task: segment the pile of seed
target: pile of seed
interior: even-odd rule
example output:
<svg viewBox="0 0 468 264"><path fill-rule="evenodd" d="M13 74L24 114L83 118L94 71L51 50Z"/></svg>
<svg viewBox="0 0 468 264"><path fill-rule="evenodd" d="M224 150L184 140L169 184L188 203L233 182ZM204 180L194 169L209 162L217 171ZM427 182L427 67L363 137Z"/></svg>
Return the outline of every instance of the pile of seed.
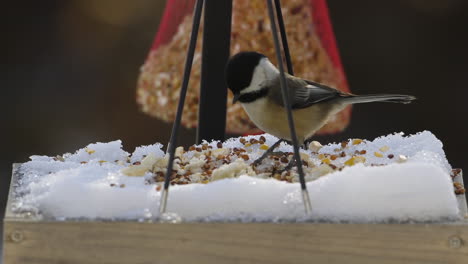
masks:
<svg viewBox="0 0 468 264"><path fill-rule="evenodd" d="M282 181L298 183L299 179L296 167L283 171L294 157L293 152L275 152L256 166L253 162L270 147L263 136L249 138L239 137L237 147L228 147L226 143L218 142L206 143L190 146L187 150L180 146L176 150L173 170L170 180L170 185L181 185L193 183L207 183L226 178L231 178L246 175L262 178L272 178ZM366 147L365 141L356 138L341 142L334 150L327 152L321 151L322 145L316 141L311 142L306 150L302 149L300 153L307 182L329 174L360 163L369 166L384 166L391 163L403 163L408 160L407 156L392 152L389 146L382 146L376 151L369 151ZM123 169L121 173L131 176L144 176L146 184L157 184L156 190L160 190L167 168L168 156L156 158L152 155L144 156L141 161L137 161ZM465 190L460 183L454 182L455 194L464 194ZM453 179L462 171L455 168L451 175ZM367 161L374 156L372 164ZM114 187L123 187L114 184Z"/></svg>

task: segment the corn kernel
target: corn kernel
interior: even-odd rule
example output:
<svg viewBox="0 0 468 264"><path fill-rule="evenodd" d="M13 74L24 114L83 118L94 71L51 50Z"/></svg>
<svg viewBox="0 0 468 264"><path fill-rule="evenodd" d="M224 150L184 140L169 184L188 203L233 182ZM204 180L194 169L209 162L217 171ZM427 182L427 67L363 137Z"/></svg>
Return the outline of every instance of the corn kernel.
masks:
<svg viewBox="0 0 468 264"><path fill-rule="evenodd" d="M382 152L385 152L389 150L389 147L388 146L384 146L378 149Z"/></svg>
<svg viewBox="0 0 468 264"><path fill-rule="evenodd" d="M351 157L351 158L344 162L344 164L348 166L352 166L355 165L355 157Z"/></svg>
<svg viewBox="0 0 468 264"><path fill-rule="evenodd" d="M91 155L91 154L95 153L95 150L89 149L85 149L86 152Z"/></svg>
<svg viewBox="0 0 468 264"><path fill-rule="evenodd" d="M382 154L378 152L374 152L374 156L379 157L379 158L383 157L383 154Z"/></svg>
<svg viewBox="0 0 468 264"><path fill-rule="evenodd" d="M328 158L323 159L322 160L321 159L322 163L326 164L330 164L331 162L332 161Z"/></svg>
<svg viewBox="0 0 468 264"><path fill-rule="evenodd" d="M361 144L363 140L361 139L353 139L352 144L355 145Z"/></svg>
<svg viewBox="0 0 468 264"><path fill-rule="evenodd" d="M260 146L260 149L264 150L268 150L269 147L267 146L269 145L263 144Z"/></svg>
<svg viewBox="0 0 468 264"><path fill-rule="evenodd" d="M246 142L245 147L249 147L253 144L250 143L247 143Z"/></svg>
<svg viewBox="0 0 468 264"><path fill-rule="evenodd" d="M343 163L348 166L352 166L358 163L364 163L366 160L366 158L362 156L354 156L352 157Z"/></svg>
<svg viewBox="0 0 468 264"><path fill-rule="evenodd" d="M366 160L367 159L363 156L355 156L355 162L358 163L364 163Z"/></svg>

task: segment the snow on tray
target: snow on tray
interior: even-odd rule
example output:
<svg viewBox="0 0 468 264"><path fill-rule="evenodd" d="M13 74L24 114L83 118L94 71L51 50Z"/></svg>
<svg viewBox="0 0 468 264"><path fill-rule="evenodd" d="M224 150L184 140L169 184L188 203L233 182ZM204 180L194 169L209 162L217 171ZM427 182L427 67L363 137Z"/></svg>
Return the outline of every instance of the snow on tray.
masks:
<svg viewBox="0 0 468 264"><path fill-rule="evenodd" d="M176 165L168 200L168 211L178 214L185 221L298 221L311 220L365 222L447 221L459 219L459 211L450 174L451 168L442 149L442 144L431 132L425 131L405 138L401 133L378 138L373 141L350 140L342 143L325 145L321 148L301 149L302 157L306 162L307 184L312 204L312 215L305 217L296 169L278 174L277 170L285 166L293 148L284 142L278 149L287 153L282 156L269 158L260 166L252 168L251 163L276 141L275 137L268 135L229 139L225 142L207 142L187 150L178 149ZM14 210L18 212L36 212L47 218L63 219L72 218L147 220L158 218L161 183L167 160L161 144L138 147L132 155L122 150L121 140L112 142L91 144L71 154L54 157L32 156L30 161L22 165L20 171L22 176L16 189Z"/></svg>

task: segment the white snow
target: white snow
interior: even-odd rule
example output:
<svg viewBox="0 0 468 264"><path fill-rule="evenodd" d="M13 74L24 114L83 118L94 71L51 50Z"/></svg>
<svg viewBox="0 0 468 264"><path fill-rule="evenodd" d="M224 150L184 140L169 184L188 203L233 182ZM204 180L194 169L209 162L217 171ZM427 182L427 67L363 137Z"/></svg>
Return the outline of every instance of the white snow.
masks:
<svg viewBox="0 0 468 264"><path fill-rule="evenodd" d="M351 156L339 157L332 163L344 169L340 171L322 167L318 154L338 153L339 144L324 145L316 154L308 150L302 150L317 167L308 169L307 183L313 210L311 216L305 216L299 185L267 177L265 173L257 175L248 165L263 153L258 143L248 147L248 161L237 159L212 172L214 180L206 184L198 183L170 186L168 211L178 214L184 221L302 221L310 220L333 221L369 222L447 221L459 219L459 211L450 174L451 166L447 161L440 141L430 132L426 131L406 137L401 133L390 135L353 145L351 140L345 149L348 154L365 149L364 162L351 166L343 165ZM131 155L123 150L120 140L107 143L91 144L75 152L57 157L32 156L30 161L23 164L20 170L23 175L16 190L15 211L38 211L43 217L61 219L74 218L144 220L157 218L161 192L157 188L161 183L148 182L152 175L148 161L164 164L164 153L161 144L139 147ZM226 141L219 153L226 154L226 148L244 148L237 137ZM187 151L184 157L193 161L187 168L206 158L195 151ZM144 169L140 177L123 174L130 168ZM206 182L200 173L194 173L188 178L198 182ZM276 140L274 136L264 135L267 145L272 145ZM292 151L292 147L284 143L278 148L283 151ZM408 161L398 163L398 155L404 155ZM217 142L210 142L210 146L216 151ZM251 138L259 139L259 136L248 136L247 141ZM381 153L384 157L376 157L375 152ZM393 153L394 159L386 158ZM141 165L134 163L141 161Z"/></svg>

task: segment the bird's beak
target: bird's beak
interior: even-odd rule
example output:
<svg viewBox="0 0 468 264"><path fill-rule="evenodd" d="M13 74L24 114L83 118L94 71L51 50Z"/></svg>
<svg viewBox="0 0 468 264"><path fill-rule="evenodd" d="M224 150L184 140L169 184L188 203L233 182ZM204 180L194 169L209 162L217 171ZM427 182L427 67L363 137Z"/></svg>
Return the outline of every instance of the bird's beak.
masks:
<svg viewBox="0 0 468 264"><path fill-rule="evenodd" d="M235 96L234 97L232 101L232 104L234 104L239 100L240 94L238 93L233 95Z"/></svg>

